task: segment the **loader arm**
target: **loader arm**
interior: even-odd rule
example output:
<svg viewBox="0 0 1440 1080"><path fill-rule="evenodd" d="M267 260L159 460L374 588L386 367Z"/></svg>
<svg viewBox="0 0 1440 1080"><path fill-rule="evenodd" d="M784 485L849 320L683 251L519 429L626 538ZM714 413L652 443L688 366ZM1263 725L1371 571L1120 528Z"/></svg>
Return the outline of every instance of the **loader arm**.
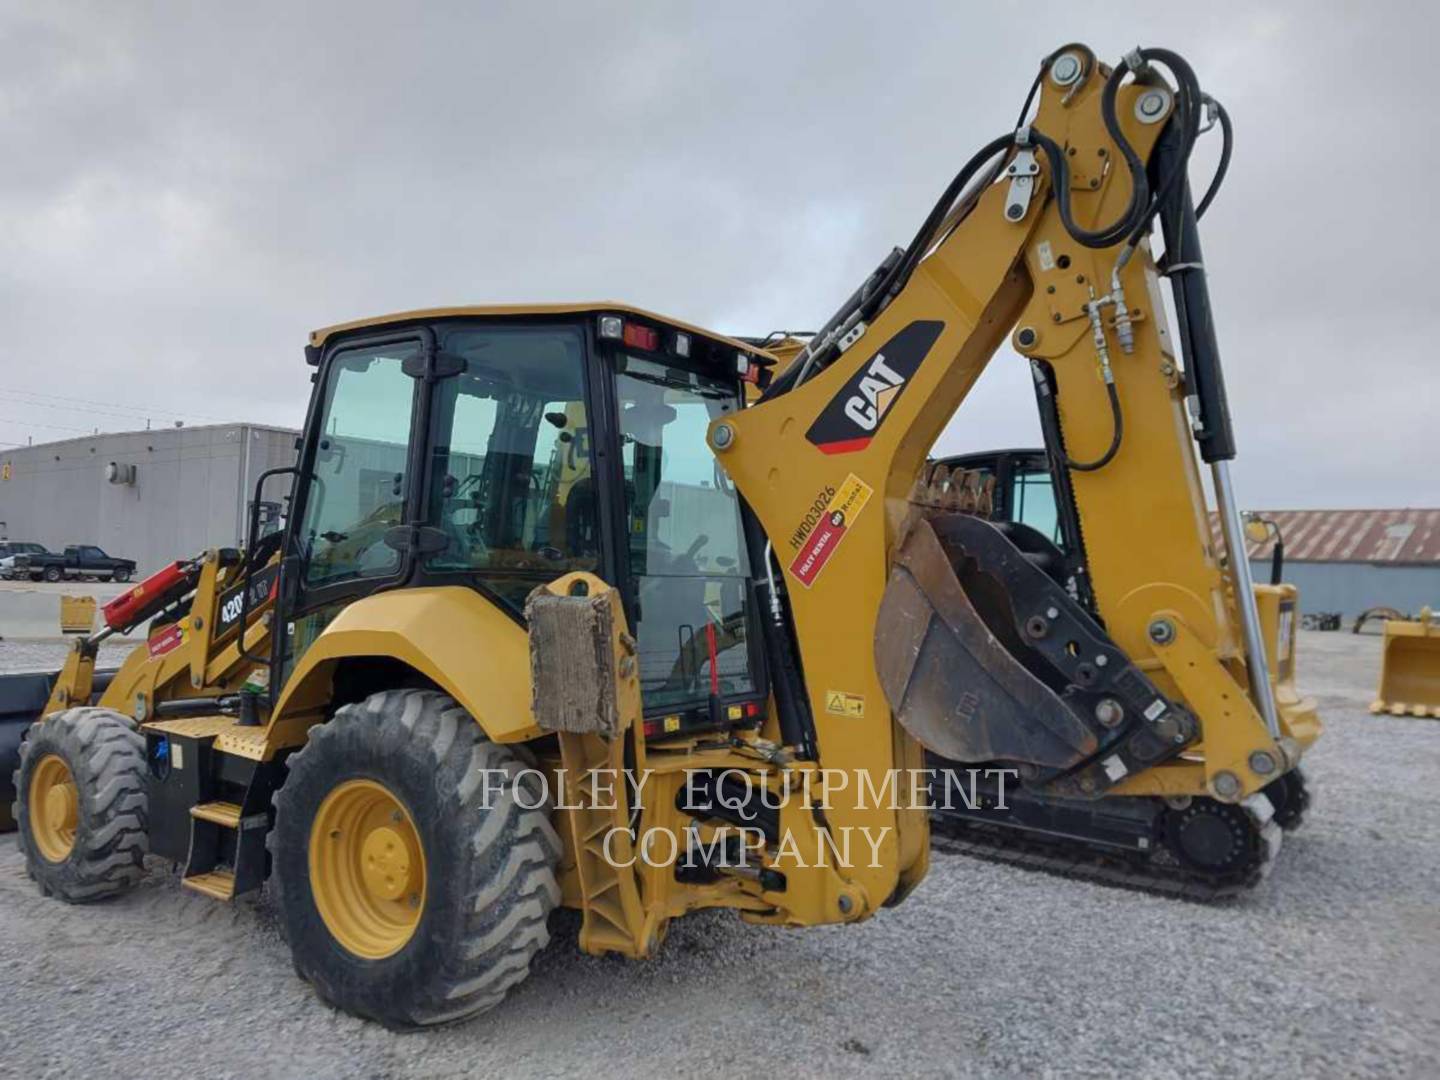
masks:
<svg viewBox="0 0 1440 1080"><path fill-rule="evenodd" d="M1263 653L1247 666L1246 605L1255 610L1243 553L1227 574L1212 543L1186 397L1201 398L1206 461L1234 456L1207 312L1192 297L1183 342L1208 332L1183 369L1168 328L1146 227L1103 246L1091 246L1131 205L1137 172L1165 189L1160 156L1183 135L1182 98L1132 53L1143 79L1124 82L1080 46L1052 55L1040 78L1039 108L1030 126L992 143L966 167L904 258L891 258L756 405L711 426L711 445L770 538L798 643L822 766L862 774L909 766L912 736L953 759L1010 762L1058 795L1208 793L1227 802L1241 801L1291 765L1318 730L1311 704L1293 700L1269 731L1265 712L1275 710ZM1053 400L1053 453L1065 464L1089 569L1094 608L1088 612L1030 572L1004 537L985 521L931 522L911 502L929 450L1006 337L1034 369L1042 410ZM1185 185L1172 184L1170 205L1189 209ZM831 824L843 826L855 807L834 807ZM984 166L1004 154L998 183ZM989 620L966 609L989 599ZM892 714L909 733L892 742Z"/></svg>

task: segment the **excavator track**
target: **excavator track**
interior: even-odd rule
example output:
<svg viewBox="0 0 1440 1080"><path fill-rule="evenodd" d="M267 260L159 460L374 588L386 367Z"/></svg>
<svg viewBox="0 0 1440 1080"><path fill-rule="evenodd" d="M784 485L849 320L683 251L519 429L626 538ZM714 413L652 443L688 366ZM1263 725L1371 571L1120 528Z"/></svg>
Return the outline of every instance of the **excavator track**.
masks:
<svg viewBox="0 0 1440 1080"><path fill-rule="evenodd" d="M1309 799L1302 774L1297 769L1242 806L1217 803L1208 799L1194 799L1182 809L1158 799L1128 800L1151 811L1156 826L1148 836L1136 835L1130 847L1118 843L1113 833L1087 835L1081 827L1060 832L1009 822L982 801L977 809L936 809L932 814L932 846L943 853L964 855L1057 875L1176 898L1209 902L1245 894L1267 876L1282 845L1284 834L1298 828ZM1199 814L1223 823L1231 834L1231 847L1212 869L1205 870L1186 857L1177 841L1187 819L1192 823ZM1022 791L1009 791L1006 796L1010 807L1022 807L1029 797ZM1072 826L1085 820L1078 812L1071 820Z"/></svg>

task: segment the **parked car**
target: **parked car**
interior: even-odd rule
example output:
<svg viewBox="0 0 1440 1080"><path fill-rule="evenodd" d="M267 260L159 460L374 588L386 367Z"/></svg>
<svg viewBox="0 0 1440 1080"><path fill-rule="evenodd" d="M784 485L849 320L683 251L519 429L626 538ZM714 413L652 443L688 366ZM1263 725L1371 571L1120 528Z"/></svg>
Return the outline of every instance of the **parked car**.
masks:
<svg viewBox="0 0 1440 1080"><path fill-rule="evenodd" d="M43 545L31 542L15 541L0 541L0 578L9 580L16 577L15 565L16 555L48 555L49 553Z"/></svg>
<svg viewBox="0 0 1440 1080"><path fill-rule="evenodd" d="M129 581L137 566L134 560L112 557L94 545L72 545L66 547L63 554L16 554L14 571L16 575L28 575L31 579L57 582L63 579L107 579L117 582Z"/></svg>

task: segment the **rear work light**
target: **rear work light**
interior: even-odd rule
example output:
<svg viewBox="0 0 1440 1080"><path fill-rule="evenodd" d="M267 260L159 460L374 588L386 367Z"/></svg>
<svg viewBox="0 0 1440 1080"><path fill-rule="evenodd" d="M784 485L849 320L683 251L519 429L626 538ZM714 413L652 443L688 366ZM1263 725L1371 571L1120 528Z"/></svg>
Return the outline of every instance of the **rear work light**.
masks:
<svg viewBox="0 0 1440 1080"><path fill-rule="evenodd" d="M621 339L624 328L624 320L618 316L601 316L598 321L598 331L599 337L607 339Z"/></svg>

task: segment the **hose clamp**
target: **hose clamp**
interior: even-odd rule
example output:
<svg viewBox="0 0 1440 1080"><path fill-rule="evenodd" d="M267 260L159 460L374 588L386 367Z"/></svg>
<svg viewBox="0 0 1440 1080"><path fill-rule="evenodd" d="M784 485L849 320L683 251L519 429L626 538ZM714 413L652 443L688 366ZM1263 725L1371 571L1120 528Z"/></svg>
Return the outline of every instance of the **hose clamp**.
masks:
<svg viewBox="0 0 1440 1080"><path fill-rule="evenodd" d="M1142 48L1138 46L1124 54L1123 60L1128 70L1138 78L1150 73L1150 65L1144 56Z"/></svg>

